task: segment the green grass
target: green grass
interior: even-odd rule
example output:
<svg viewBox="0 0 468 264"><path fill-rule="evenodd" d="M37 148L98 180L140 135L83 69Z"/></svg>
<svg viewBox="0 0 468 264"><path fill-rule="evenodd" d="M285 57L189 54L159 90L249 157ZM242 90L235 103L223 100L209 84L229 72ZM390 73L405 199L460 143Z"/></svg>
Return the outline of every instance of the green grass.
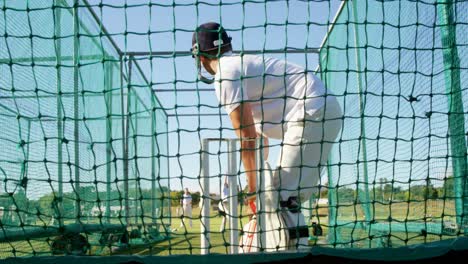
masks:
<svg viewBox="0 0 468 264"><path fill-rule="evenodd" d="M176 214L176 208L172 208L172 222L171 229L178 229L171 233L169 239L148 244L134 244L129 248L116 251L99 245L99 233L87 235L92 246L90 254L95 255L125 254L158 255L200 254L201 237L200 233L201 221L199 208L193 208L193 227L180 227L181 220ZM444 221L448 220L455 221L454 217L450 217L454 212L454 202L432 201L425 202L397 203L389 205L382 205L378 204L372 209L376 219L383 221L391 215L393 219L404 220L423 220L424 213L432 218L426 218L426 221L441 221L440 216L444 214ZM22 241L0 244L0 259L15 256L50 255L50 241L47 237L28 241ZM213 210L210 216L210 253L229 253L229 231L219 232L222 218ZM391 232L392 246L421 243L454 237L433 235L424 236L416 233ZM338 231L345 241L354 241L353 247L369 247L368 233L364 230L360 229L343 228ZM328 208L324 207L313 211L320 216L312 218L310 222L320 223L323 229L323 235L316 240L309 241L309 245L331 246L326 238L329 231L328 226ZM363 212L360 206L351 205L338 208L338 219L351 222L364 220ZM239 220L239 228L248 223L249 217L243 206L242 216Z"/></svg>
<svg viewBox="0 0 468 264"><path fill-rule="evenodd" d="M192 227L186 226L180 227L181 223L181 219L177 217L174 209L171 228L177 230L172 232L170 239L156 243L148 247L144 247L131 249L125 252L144 255L166 255L189 254L201 254L201 237L200 233L201 227L200 209L194 207L192 217ZM222 219L216 212L212 211L210 215L210 237L211 253L229 253L230 231L219 232ZM239 218L239 228L248 223L249 219L247 212L244 211L241 218ZM226 223L226 229L229 229L229 223ZM187 220L185 224L189 224Z"/></svg>

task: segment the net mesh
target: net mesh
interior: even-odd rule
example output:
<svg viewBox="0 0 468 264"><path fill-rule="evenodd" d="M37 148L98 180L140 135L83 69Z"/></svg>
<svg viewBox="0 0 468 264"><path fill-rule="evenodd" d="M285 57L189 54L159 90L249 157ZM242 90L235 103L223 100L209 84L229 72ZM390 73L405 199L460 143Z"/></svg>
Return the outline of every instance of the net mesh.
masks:
<svg viewBox="0 0 468 264"><path fill-rule="evenodd" d="M109 229L116 233L141 231L140 239L159 239L159 232L170 223L170 217L167 140L167 115L155 96L137 63L130 58L123 59L109 37L103 34L102 28L88 8L73 8L74 1L3 1L2 19L1 72L1 123L5 130L1 138L3 149L1 156L1 213L2 239L1 253L3 257L50 253L71 253L59 243L67 240L68 232L76 232L75 228L90 236L89 241L97 245L108 235L92 237L96 233Z"/></svg>
<svg viewBox="0 0 468 264"><path fill-rule="evenodd" d="M330 227L336 230L330 233L333 243L355 244L368 246L391 243L401 245L441 239L446 236L457 236L459 231L453 226L463 226L464 222L459 218L464 209L456 206L457 202L462 202L464 195L462 188L454 189L452 185L456 178L466 174L466 151L463 136L465 132L463 113L463 84L467 78L459 74L457 83L447 83L447 67L462 68L461 64L450 64L445 54L449 48L444 41L444 33L459 41L450 45L461 54L465 48L462 32L463 25L455 29L445 17L448 12L459 21L465 19L462 14L454 12L463 4L459 3L452 6L442 3L405 1L401 2L355 1L342 9L326 42L321 51L321 73L329 88L340 97L345 116L340 145L334 150L330 159L329 182L332 211ZM449 147L454 140L460 142ZM461 157L463 164L456 164Z"/></svg>
<svg viewBox="0 0 468 264"><path fill-rule="evenodd" d="M305 246L372 248L394 247L438 241L466 235L468 207L466 126L468 115L467 39L464 35L468 27L467 2L446 0L394 1L231 1L209 2L190 1L4 0L0 5L0 144L0 258L57 254L94 255L127 254L160 255L213 253L231 253L239 245L240 237L232 244L231 237L234 231L241 237L253 213L243 202L247 191L246 172L241 161L239 144L227 145L225 139L236 137L229 119L214 95L214 90L199 82L191 53L187 52L196 25L211 20L221 22L233 37L235 53L271 56L301 65L324 81L328 94L335 95L343 111L342 126L317 186L318 191L302 206L310 236ZM238 191L229 197L239 201L239 208L226 219L219 210L224 182L236 183ZM270 160L275 159L283 144L280 140L269 140ZM189 212L181 203L184 188L190 189L192 201ZM206 138L215 139L207 150L201 146ZM237 230L232 229L231 221L237 222ZM300 167L308 161L300 160Z"/></svg>

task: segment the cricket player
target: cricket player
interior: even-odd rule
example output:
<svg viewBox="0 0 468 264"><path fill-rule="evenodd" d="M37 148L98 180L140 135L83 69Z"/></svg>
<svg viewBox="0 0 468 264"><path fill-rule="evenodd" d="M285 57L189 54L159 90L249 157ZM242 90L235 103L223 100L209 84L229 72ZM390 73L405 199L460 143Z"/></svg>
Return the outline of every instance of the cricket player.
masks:
<svg viewBox="0 0 468 264"><path fill-rule="evenodd" d="M198 74L201 81L214 84L216 95L220 104L228 114L237 135L241 140L241 157L247 176L248 191L252 194L257 193L256 176L255 141L241 139L264 138L264 145L268 146L268 138L281 140L281 147L276 168L270 170L270 174L266 173L267 191L264 198L266 209L270 213L267 217L267 251L296 249L308 245L308 229L301 211L301 203L307 201L317 189L321 172L325 166L332 145L336 140L342 124L342 112L336 98L328 92L322 81L312 73L293 63L264 56L233 54L231 39L223 28L217 23L209 22L199 26L193 34L191 51L198 67ZM203 76L201 67L214 77ZM266 147L264 157L268 159L268 151Z"/></svg>
<svg viewBox="0 0 468 264"><path fill-rule="evenodd" d="M230 218L229 205L229 199L228 201L229 195L229 188L228 179L226 175L221 194L221 198L218 204L219 211L222 217L222 222L220 226L220 232L224 232L225 230L227 220Z"/></svg>
<svg viewBox="0 0 468 264"><path fill-rule="evenodd" d="M184 225L187 226L187 218L188 220L188 227L189 225L191 229L192 227L192 197L187 187L185 190L181 200L182 212L182 222L181 220L180 228L184 227Z"/></svg>

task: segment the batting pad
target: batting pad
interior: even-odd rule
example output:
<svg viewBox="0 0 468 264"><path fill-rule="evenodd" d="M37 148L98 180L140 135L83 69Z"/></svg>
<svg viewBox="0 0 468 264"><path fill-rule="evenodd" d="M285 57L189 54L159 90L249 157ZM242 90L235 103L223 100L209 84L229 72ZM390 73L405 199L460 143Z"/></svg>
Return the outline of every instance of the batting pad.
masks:
<svg viewBox="0 0 468 264"><path fill-rule="evenodd" d="M265 245L259 245L258 240L258 235L257 220L255 215L243 228L243 235L241 239L239 253L246 253L259 252L261 247L267 252L272 252L286 250L292 250L307 246L308 242L308 237L301 237L290 239L290 232L293 231L299 227L305 227L305 219L302 213L294 213L279 207L279 193L273 183L273 172L269 163L265 161L264 169L265 191L262 191L260 195L260 199L265 202L265 212L262 212L266 228L266 238Z"/></svg>
<svg viewBox="0 0 468 264"><path fill-rule="evenodd" d="M239 249L239 253L244 253L259 252L259 249L257 237L257 232L256 228L257 226L257 222L255 217L253 217L243 228L243 236L241 237Z"/></svg>
<svg viewBox="0 0 468 264"><path fill-rule="evenodd" d="M297 228L306 226L304 216L301 212L295 213L279 207L279 203L280 195L273 183L274 183L273 176L274 174L269 163L265 161L265 173L264 173L266 189L264 193L265 209L266 213L265 220L267 232L266 233L266 251L294 250L308 245L308 237L299 237L291 239L290 234L292 231L294 234Z"/></svg>
<svg viewBox="0 0 468 264"><path fill-rule="evenodd" d="M269 163L265 162L264 168L265 170L264 174L265 180L265 192L261 192L261 198L265 203L265 210L266 212L264 217L266 226L266 251L271 252L285 250L288 248L288 239L289 241L288 227L284 220L283 215L279 209L279 193L274 185L273 176L273 171Z"/></svg>

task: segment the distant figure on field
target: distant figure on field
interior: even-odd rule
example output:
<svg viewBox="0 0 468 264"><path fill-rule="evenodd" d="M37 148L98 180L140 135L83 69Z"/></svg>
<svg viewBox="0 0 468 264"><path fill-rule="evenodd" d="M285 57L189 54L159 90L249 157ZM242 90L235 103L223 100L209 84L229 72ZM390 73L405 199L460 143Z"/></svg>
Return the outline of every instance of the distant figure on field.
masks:
<svg viewBox="0 0 468 264"><path fill-rule="evenodd" d="M229 185L226 176L225 180L221 194L221 199L219 203L218 208L220 215L223 217L222 222L220 228L220 232L224 232L226 224L226 220L228 219L230 214L229 211L229 199L228 201L229 193Z"/></svg>
<svg viewBox="0 0 468 264"><path fill-rule="evenodd" d="M189 188L185 188L185 191L183 195L181 200L182 214L182 220L180 226L181 227L185 226L187 225L186 220L187 217L190 228L192 228L192 197L188 189Z"/></svg>

